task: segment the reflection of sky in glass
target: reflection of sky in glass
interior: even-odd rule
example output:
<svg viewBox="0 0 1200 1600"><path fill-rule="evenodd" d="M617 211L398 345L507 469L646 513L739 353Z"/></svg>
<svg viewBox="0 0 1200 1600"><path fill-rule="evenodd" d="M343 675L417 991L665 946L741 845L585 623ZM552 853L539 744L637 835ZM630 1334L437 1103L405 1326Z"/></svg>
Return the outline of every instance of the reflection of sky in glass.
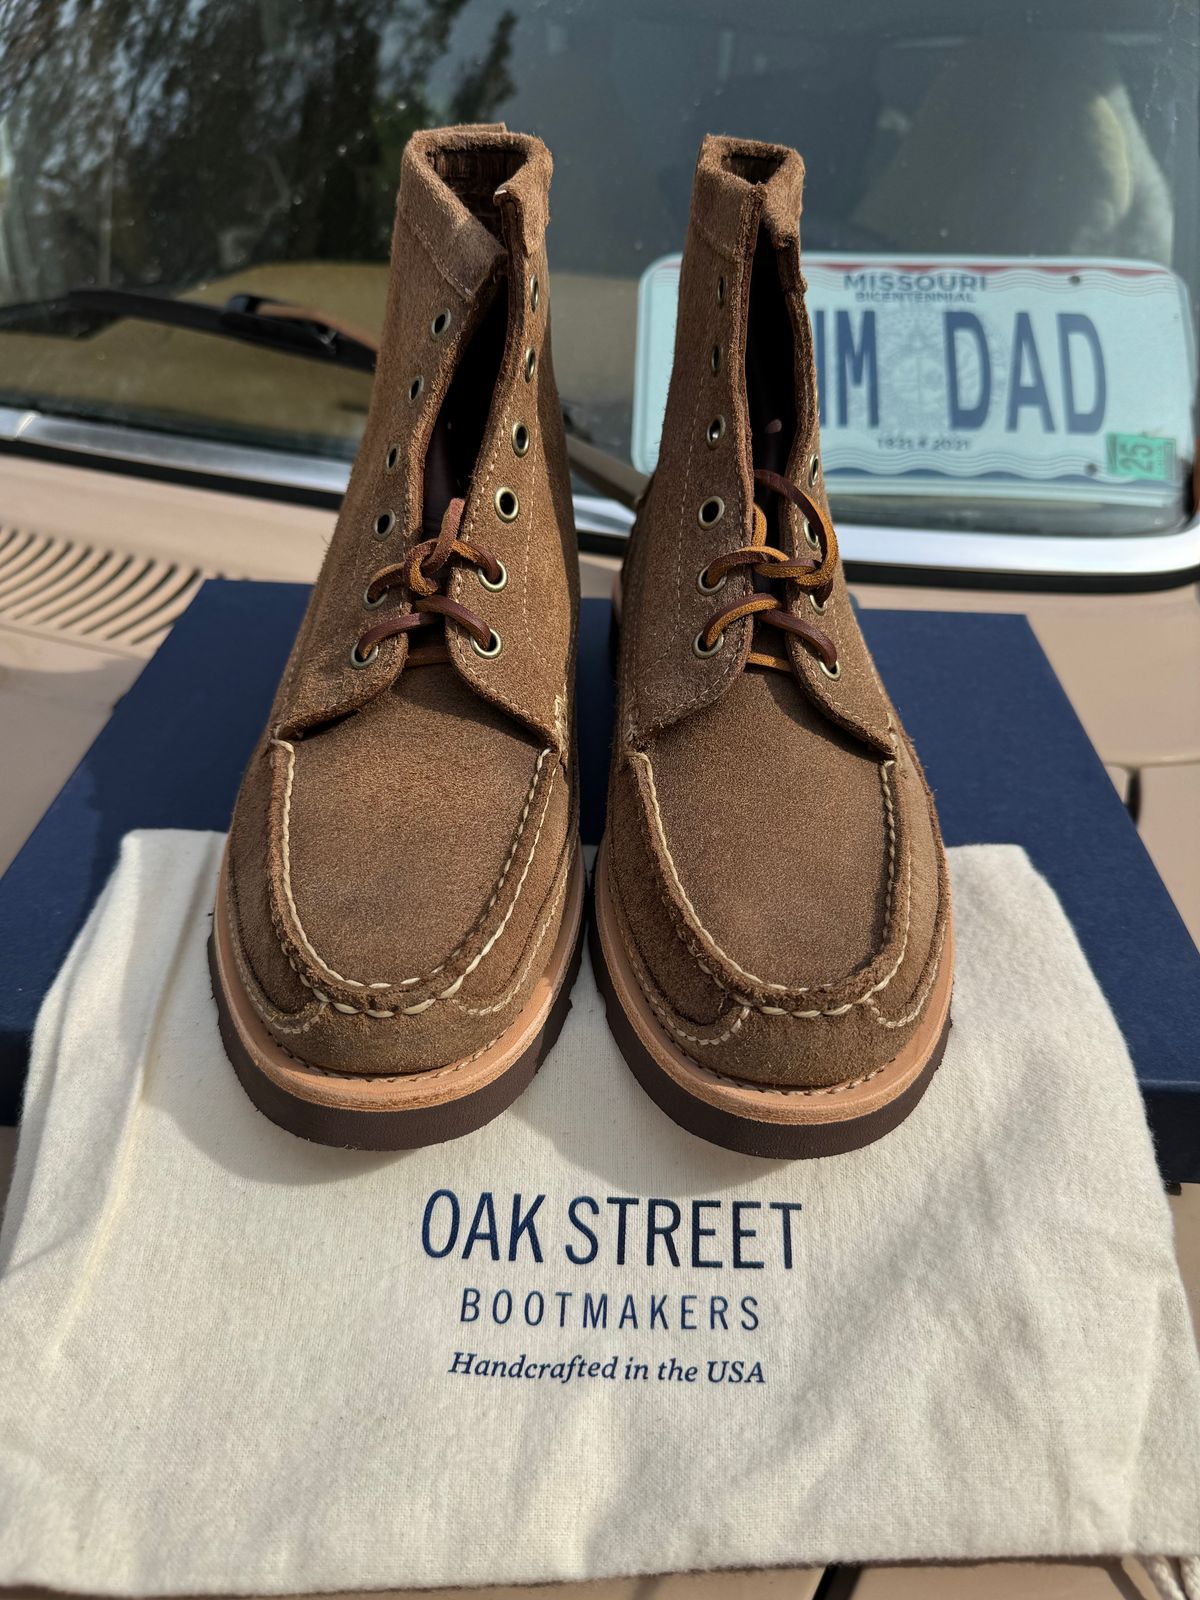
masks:
<svg viewBox="0 0 1200 1600"><path fill-rule="evenodd" d="M1169 263L1196 293L1200 177L1196 11L1149 0L1134 17L1114 0L1066 10L1045 0L1017 12L992 0L964 11L941 0L872 0L850 9L818 0L765 0L733 10L712 0L463 0L434 14L423 0L130 0L117 27L112 3L44 0L41 13L58 20L54 44L26 71L8 46L0 57L0 154L8 174L0 211L0 304L27 300L97 280L173 290L273 261L327 263L332 307L341 291L333 263L384 261L400 150L413 127L466 112L541 134L556 158L549 248L556 273L623 286L604 315L630 317L634 284L648 265L682 244L697 144L708 129L794 144L808 164L803 238L807 249L1144 257ZM574 416L598 441L623 450L629 442L633 334L628 324L569 325L557 324ZM1109 158L1110 122L1124 146ZM1053 79L1054 94L1038 93L1039 73ZM627 375L612 370L617 346Z"/></svg>

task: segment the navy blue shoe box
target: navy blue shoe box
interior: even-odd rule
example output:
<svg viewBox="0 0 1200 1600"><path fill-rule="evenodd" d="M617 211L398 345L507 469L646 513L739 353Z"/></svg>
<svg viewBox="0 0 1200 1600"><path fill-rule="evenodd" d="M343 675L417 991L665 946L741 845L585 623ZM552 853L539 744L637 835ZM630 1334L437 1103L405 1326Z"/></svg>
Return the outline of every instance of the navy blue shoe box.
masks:
<svg viewBox="0 0 1200 1600"><path fill-rule="evenodd" d="M1027 622L1016 615L863 611L863 630L934 787L946 844L1017 842L1054 887L1113 1009L1135 1063L1164 1179L1200 1182L1200 956ZM8 976L0 995L0 1121L16 1121L34 1021L44 995L117 859L121 837L133 828L225 829L242 771L262 726L307 597L303 586L217 580L207 583L125 697L0 882L0 941ZM588 600L583 609L578 695L585 843L597 843L602 832L612 711L608 603Z"/></svg>

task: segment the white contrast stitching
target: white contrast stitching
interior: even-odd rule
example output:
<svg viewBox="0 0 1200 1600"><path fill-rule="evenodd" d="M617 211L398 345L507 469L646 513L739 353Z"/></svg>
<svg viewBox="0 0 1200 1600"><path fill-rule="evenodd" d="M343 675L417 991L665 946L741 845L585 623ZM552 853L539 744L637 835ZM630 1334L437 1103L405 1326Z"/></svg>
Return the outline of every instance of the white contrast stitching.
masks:
<svg viewBox="0 0 1200 1600"><path fill-rule="evenodd" d="M497 1044L513 1024L509 1023L493 1038L466 1057L456 1062L441 1067L391 1075L339 1072L304 1061L280 1045L280 1050L288 1059L305 1072L346 1082L394 1083L433 1080L461 1071ZM572 880L576 857L573 853L553 906L546 915L533 952L538 949ZM369 1010L362 1014L372 1016L393 1017L407 1014L402 1012L374 1012ZM285 1030L291 1032L303 1032L320 1018L319 1012L302 1027ZM240 969L246 974L235 937L234 952ZM481 1009L470 1013L474 1015L487 1014ZM509 995L509 999L517 988L515 984ZM255 1002L255 995L250 993L251 1001Z"/></svg>
<svg viewBox="0 0 1200 1600"><path fill-rule="evenodd" d="M672 513L676 529L675 604L672 620L674 633L669 632L662 650L649 662L647 671L652 673L657 663L670 656L678 656L680 645L678 626L682 616L682 580L685 533L694 467L701 454L697 429L704 388L698 384L692 417L688 432L688 456L681 500ZM661 710L659 720L674 721L679 714L706 699L711 701L739 666L742 658L742 651L730 651L711 680L711 691L703 682L695 685L685 681L680 693L672 698ZM736 475L736 501L734 525L739 528L745 525L745 493L742 475L739 471ZM743 264L737 264L736 294L740 301L744 276ZM746 619L738 619L739 636L744 638L745 630L739 625Z"/></svg>
<svg viewBox="0 0 1200 1600"><path fill-rule="evenodd" d="M867 1004L875 1022L882 1027L893 1029L906 1026L916 1019L925 1005L939 972L945 940L946 925L944 922L928 976L920 988L911 1010L904 1016L892 1019L884 1017L874 999L868 999Z"/></svg>
<svg viewBox="0 0 1200 1600"><path fill-rule="evenodd" d="M281 1052L297 1067L305 1073L346 1082L379 1084L392 1084L400 1082L414 1082L419 1083L451 1075L464 1069L497 1044L512 1025L510 1022L499 1034L466 1057L456 1062L432 1069L415 1069L409 1072L390 1075L383 1075L367 1073L345 1073L321 1067L303 1060L280 1045Z"/></svg>
<svg viewBox="0 0 1200 1600"><path fill-rule="evenodd" d="M888 833L888 871L883 934L884 944L890 932L895 878L896 834L893 797L891 791L890 768L894 766L894 757L890 760L880 763L880 775Z"/></svg>
<svg viewBox="0 0 1200 1600"><path fill-rule="evenodd" d="M423 977L404 978L394 984L382 981L364 982L345 977L332 968L316 951L304 930L291 887L290 858L290 810L295 764L294 745L276 738L273 743L287 752L289 762L285 788L282 827L283 887L299 938L310 957L335 981L359 989L385 990L413 986L430 980L445 968L469 942L471 933L436 967ZM496 931L456 981L440 994L403 1010L404 1015L414 1015L434 1004L437 999L449 998L495 944L510 920L532 863L544 824L554 786L553 769L545 803L527 862L519 880L511 903ZM479 920L485 919L495 905L516 857L527 822L543 762L553 752L546 746L539 755L510 852L492 895ZM361 1014L360 1008L333 1001L291 963L298 976L318 1000L345 1014ZM368 1016L395 1016L395 1011L374 1010L362 1008Z"/></svg>
<svg viewBox="0 0 1200 1600"><path fill-rule="evenodd" d="M831 989L836 986L834 980L819 985L791 987L758 977L740 966L718 943L704 926L683 885L667 842L650 758L645 752L631 752L631 759L644 761L659 841L677 890L698 930L711 945L717 956L749 982L778 993L797 995ZM747 1000L739 995L734 996L763 1014L808 1018L842 1015L886 988L894 978L905 958L911 922L911 851L905 850L905 920L900 950L892 969L861 996L839 1007L820 1009L791 1010ZM889 836L889 870L888 915L890 920L895 826L894 808L890 803L890 780L884 779L884 786ZM726 992L736 993L695 956L701 969ZM894 765L894 759L880 764L884 770ZM885 924L884 943L890 930Z"/></svg>
<svg viewBox="0 0 1200 1600"><path fill-rule="evenodd" d="M452 998L452 1004L467 1015L476 1016L490 1015L507 1007L524 983L534 959L543 942L571 882L574 860L573 855L553 902L544 916L541 927L519 973L501 999L488 1006L473 1007L456 998Z"/></svg>
<svg viewBox="0 0 1200 1600"><path fill-rule="evenodd" d="M808 1097L843 1092L867 1083L885 1071L892 1063L885 1063L865 1074L829 1085L812 1087L762 1084L725 1074L689 1059L699 1072L710 1079L762 1094L775 1093ZM686 1033L673 1022L665 1008L652 991L650 979L632 946L632 942L626 937L624 947L644 997L664 1025L679 1038L695 1044L706 1045L724 1042L740 1029L750 1008L743 1004L741 1011L733 1025L720 1036L702 1038ZM625 916L618 903L618 912L623 921Z"/></svg>
<svg viewBox="0 0 1200 1600"><path fill-rule="evenodd" d="M231 915L228 919L230 940L235 962L248 998L262 1019L274 1033L301 1034L313 1026L320 1016L320 1008L302 1023L294 1020L302 1013L284 1013L270 1002L250 967L242 949L240 934L240 919ZM308 1008L308 1001L301 1011Z"/></svg>
<svg viewBox="0 0 1200 1600"><path fill-rule="evenodd" d="M309 984L315 997L344 1014L362 1014L377 1019L420 1015L440 1000L452 999L467 976L475 970L503 934L514 911L526 878L532 865L544 824L553 790L552 781L547 790L546 802L531 846L530 853L507 911L495 932L455 981L448 988L425 1000L406 1007L390 1009L365 1007L361 1009L342 1003L335 1002L311 985L303 973L297 973L302 983Z"/></svg>
<svg viewBox="0 0 1200 1600"><path fill-rule="evenodd" d="M739 1031L750 1009L743 1002L735 1021L722 1034L704 1037L687 1032L674 1022L667 1010L651 991L650 979L634 950L630 941L625 941L625 949L645 998L663 1025L678 1038L694 1045L704 1047L724 1043Z"/></svg>
<svg viewBox="0 0 1200 1600"><path fill-rule="evenodd" d="M737 252L726 243L711 232L699 217L694 215L691 219L691 225L699 235L717 255L728 261L737 261Z"/></svg>
<svg viewBox="0 0 1200 1600"><path fill-rule="evenodd" d="M454 647L456 663L468 680L480 686L488 696L493 697L520 719L526 720L526 710L496 686L494 675L484 676L484 670L469 659L465 644L458 642ZM549 670L553 670L543 650L535 643L528 623L529 573L529 553L532 541L534 518L531 510L524 519L525 539L521 562L522 619L526 639L531 651ZM490 487L504 442L510 438L513 409L511 395L521 369L518 364L507 376L510 392L510 402L504 411L495 430L493 449L485 470L477 479L478 483ZM481 507L486 499L486 494L478 494L461 530L463 538L477 526ZM536 337L531 331L528 335L528 347L534 348L540 362L543 352L535 342ZM530 424L531 446L536 425ZM528 326L523 320L522 330Z"/></svg>
<svg viewBox="0 0 1200 1600"><path fill-rule="evenodd" d="M468 285L452 273L429 238L415 215L409 208L405 207L402 213L405 220L425 247L431 264L448 285L456 290L463 299L470 300L478 291L478 285L474 286Z"/></svg>

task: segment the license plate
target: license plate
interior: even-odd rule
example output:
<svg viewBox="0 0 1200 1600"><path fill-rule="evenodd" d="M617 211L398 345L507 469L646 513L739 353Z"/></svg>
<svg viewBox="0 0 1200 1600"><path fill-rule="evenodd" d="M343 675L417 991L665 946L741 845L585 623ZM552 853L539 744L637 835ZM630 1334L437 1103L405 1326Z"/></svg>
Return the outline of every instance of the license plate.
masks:
<svg viewBox="0 0 1200 1600"><path fill-rule="evenodd" d="M1178 498L1181 477L1192 456L1195 363L1187 289L1171 271L1153 264L1129 261L933 257L921 260L808 252L803 260L818 379L824 467L844 493L1069 500L1169 505ZM655 466L672 357L680 259L673 255L651 265L640 283L632 458L643 472Z"/></svg>

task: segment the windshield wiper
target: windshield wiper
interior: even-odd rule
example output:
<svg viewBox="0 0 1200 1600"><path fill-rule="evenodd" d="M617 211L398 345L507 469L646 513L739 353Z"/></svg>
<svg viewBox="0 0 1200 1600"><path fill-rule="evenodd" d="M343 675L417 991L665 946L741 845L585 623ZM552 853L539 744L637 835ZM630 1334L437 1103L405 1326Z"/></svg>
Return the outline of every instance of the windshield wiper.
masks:
<svg viewBox="0 0 1200 1600"><path fill-rule="evenodd" d="M116 320L131 319L223 337L309 359L331 362L373 375L378 344L371 332L321 310L249 293L234 294L222 306L117 288L77 288L44 300L0 307L0 332L39 332L45 329L85 339ZM635 468L581 437L568 411L565 416L568 458L575 473L599 492L634 510L649 480Z"/></svg>
<svg viewBox="0 0 1200 1600"><path fill-rule="evenodd" d="M377 347L371 333L324 311L248 293L233 294L222 306L115 288L79 288L42 301L0 307L0 332L38 332L44 327L86 338L114 320L133 319L227 338L297 356L337 364L368 373L374 372Z"/></svg>

